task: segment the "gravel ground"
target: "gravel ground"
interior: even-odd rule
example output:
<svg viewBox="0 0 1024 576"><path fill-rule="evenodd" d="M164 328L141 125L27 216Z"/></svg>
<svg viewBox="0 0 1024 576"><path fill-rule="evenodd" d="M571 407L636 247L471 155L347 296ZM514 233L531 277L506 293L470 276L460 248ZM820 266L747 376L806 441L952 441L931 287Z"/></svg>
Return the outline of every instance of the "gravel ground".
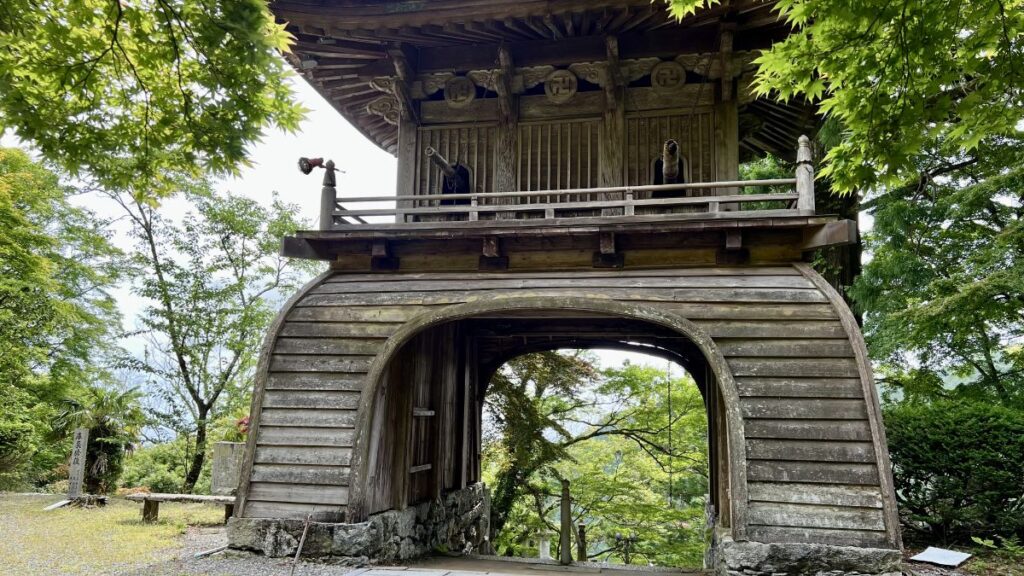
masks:
<svg viewBox="0 0 1024 576"><path fill-rule="evenodd" d="M201 558L194 558L195 554L224 546L227 541L223 527L190 527L184 536L182 547L176 551L175 557L134 570L120 573L126 576L290 576L292 563L290 559L271 559L261 555L230 551L222 552ZM338 576L354 569L351 567L324 564L312 561L300 561L294 572L294 576Z"/></svg>

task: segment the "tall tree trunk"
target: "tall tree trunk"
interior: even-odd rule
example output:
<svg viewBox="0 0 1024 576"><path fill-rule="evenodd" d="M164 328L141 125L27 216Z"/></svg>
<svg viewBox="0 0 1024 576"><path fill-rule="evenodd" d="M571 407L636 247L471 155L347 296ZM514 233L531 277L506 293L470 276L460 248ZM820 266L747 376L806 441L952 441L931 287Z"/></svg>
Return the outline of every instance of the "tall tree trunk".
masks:
<svg viewBox="0 0 1024 576"><path fill-rule="evenodd" d="M183 493L192 493L200 475L205 459L206 454L207 432L207 421L208 411L205 409L201 409L198 414L196 436L196 445L192 460L187 471L185 481L183 488Z"/></svg>

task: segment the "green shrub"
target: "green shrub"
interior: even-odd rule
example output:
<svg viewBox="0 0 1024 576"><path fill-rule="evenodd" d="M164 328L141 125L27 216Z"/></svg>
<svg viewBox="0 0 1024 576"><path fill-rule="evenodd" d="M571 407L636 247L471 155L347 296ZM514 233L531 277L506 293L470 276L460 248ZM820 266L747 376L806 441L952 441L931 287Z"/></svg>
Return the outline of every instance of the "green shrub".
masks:
<svg viewBox="0 0 1024 576"><path fill-rule="evenodd" d="M147 488L152 492L179 493L182 489L185 477L186 464L191 456L191 452L187 450L185 441L180 438L174 441L146 446L133 452L126 460L120 483L123 488ZM193 492L200 494L208 494L210 483L209 457Z"/></svg>
<svg viewBox="0 0 1024 576"><path fill-rule="evenodd" d="M885 421L899 507L908 540L926 540L930 543L971 543L971 536L1024 535L1024 411L981 402L942 401L926 404L900 404L885 410Z"/></svg>

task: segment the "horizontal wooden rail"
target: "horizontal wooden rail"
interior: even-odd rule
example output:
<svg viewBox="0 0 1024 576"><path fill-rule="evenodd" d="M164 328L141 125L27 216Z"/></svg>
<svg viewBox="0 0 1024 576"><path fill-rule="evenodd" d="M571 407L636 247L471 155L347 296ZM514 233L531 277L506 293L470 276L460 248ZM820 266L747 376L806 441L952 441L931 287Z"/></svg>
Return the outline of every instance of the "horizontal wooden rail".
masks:
<svg viewBox="0 0 1024 576"><path fill-rule="evenodd" d="M691 205L708 205L726 203L740 203L774 201L796 201L799 196L795 193L736 195L635 200L631 199L518 204L435 206L416 208L346 210L336 215L353 216L372 216L393 215L398 212L409 215L421 214L438 215L530 211L597 209L610 208L641 207L647 206L666 207Z"/></svg>
<svg viewBox="0 0 1024 576"><path fill-rule="evenodd" d="M643 192L730 188L752 186L794 186L797 182L797 178L786 178L784 179L772 179L737 181L707 182L619 187L585 188L553 190L504 192L489 192L454 194L432 194L409 196L375 196L344 198L337 198L338 202L352 203L375 202L437 200L456 200L521 197L541 197L565 195L622 194L629 192Z"/></svg>
<svg viewBox="0 0 1024 576"><path fill-rule="evenodd" d="M395 216L397 224L405 224L408 216L420 216L453 222L462 221L464 215L471 223L479 220L481 214L544 212L543 218L586 218L595 209L600 209L603 216L609 216L612 210L621 209L620 216L627 218L637 216L636 207L655 209L654 216L674 217L670 208L684 206L706 206L706 212L718 217L739 213L734 207L755 202L789 202L790 206L782 210L776 208L752 209L745 212L804 215L814 214L814 174L811 143L807 136L800 136L795 178L720 181L672 184L528 191L352 197L338 199L332 170L326 173L321 196L320 229L327 230L367 224L362 216ZM776 194L720 195L674 198L644 198L650 193L744 188L753 186L795 187L795 191ZM345 204L384 202L395 203L393 208L372 208L349 210ZM556 211L575 211L588 211L588 214L560 214ZM721 211L723 204L733 205ZM541 201L552 197L554 201ZM656 212L660 207L667 211Z"/></svg>

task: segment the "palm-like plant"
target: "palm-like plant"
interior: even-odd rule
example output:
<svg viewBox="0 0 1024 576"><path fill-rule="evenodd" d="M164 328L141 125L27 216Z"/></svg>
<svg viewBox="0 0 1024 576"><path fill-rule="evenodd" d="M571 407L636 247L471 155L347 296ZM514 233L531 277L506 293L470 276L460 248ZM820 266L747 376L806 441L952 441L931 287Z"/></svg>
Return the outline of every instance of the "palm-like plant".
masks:
<svg viewBox="0 0 1024 576"><path fill-rule="evenodd" d="M76 428L83 427L89 429L89 440L86 452L85 489L88 494L99 494L108 492L116 487L116 483L122 471L124 455L131 451L145 423L145 416L140 402L141 394L136 388L119 389L93 385L86 387L78 398L70 398L63 401L63 409L53 421L54 433L61 438L67 438Z"/></svg>

